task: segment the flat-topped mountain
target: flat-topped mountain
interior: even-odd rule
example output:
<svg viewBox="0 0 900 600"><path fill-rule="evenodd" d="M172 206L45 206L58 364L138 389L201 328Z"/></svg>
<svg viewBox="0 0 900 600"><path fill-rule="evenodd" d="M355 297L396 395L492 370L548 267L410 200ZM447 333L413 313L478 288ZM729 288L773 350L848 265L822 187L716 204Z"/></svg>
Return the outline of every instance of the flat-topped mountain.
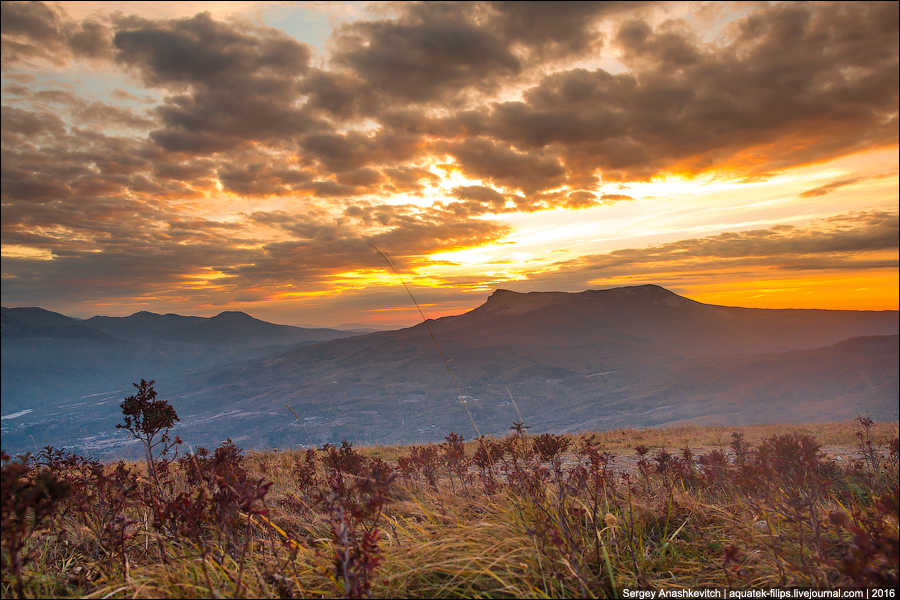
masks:
<svg viewBox="0 0 900 600"><path fill-rule="evenodd" d="M464 314L429 321L406 329L360 336L307 349L300 348L274 359L262 359L273 368L307 369L312 372L350 370L373 381L400 383L411 377L435 382L450 381L431 336L432 332L446 357L452 361L458 381L516 382L529 375L555 377L562 373L589 374L612 367L657 368L681 359L806 349L827 346L852 337L897 334L899 314L895 311L776 310L721 307L694 302L654 285L575 293L537 292L522 294L501 290L491 295L483 305Z"/></svg>
<svg viewBox="0 0 900 600"><path fill-rule="evenodd" d="M458 335L472 344L569 347L610 343L621 349L643 349L651 343L658 352L676 352L680 354L712 354L787 350L825 346L855 336L897 333L898 320L897 311L775 310L726 307L704 304L680 296L654 284L605 290L590 290L579 293L535 292L524 294L503 290L494 291L485 304L466 314L437 321L435 326L452 337Z"/></svg>
<svg viewBox="0 0 900 600"><path fill-rule="evenodd" d="M470 437L476 433L460 400L461 395L482 433L501 433L520 416L538 431L649 425L714 417L721 422L788 421L795 418L843 419L868 410L877 418L896 418L898 311L772 310L714 306L692 301L654 285L575 293L495 291L483 305L464 314L436 319L405 329L331 341L232 366L191 374L172 386L178 402L193 412L203 412L214 397L218 413L242 414L241 425L274 445L355 439L383 443L438 440L452 430ZM253 426L255 411L268 415L265 429ZM281 404L288 403L303 420L298 422Z"/></svg>

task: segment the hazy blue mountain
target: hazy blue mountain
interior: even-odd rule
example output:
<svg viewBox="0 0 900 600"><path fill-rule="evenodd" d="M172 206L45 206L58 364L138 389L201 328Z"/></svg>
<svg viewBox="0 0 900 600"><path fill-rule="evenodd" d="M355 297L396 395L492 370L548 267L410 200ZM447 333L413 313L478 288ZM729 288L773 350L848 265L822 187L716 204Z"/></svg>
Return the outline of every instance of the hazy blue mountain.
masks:
<svg viewBox="0 0 900 600"><path fill-rule="evenodd" d="M12 308L2 307L2 316L5 323L7 318L12 319L20 323L33 326L56 327L70 326L80 324L79 320L57 313L36 307L24 307Z"/></svg>
<svg viewBox="0 0 900 600"><path fill-rule="evenodd" d="M465 314L434 320L404 329L332 340L236 363L202 368L177 376L157 379L157 391L172 402L182 419L177 432L192 443L211 446L230 436L245 447L288 446L337 442L345 438L361 443L415 443L439 440L453 430L469 438L481 434L504 434L512 422L523 419L537 432L646 426L693 421L729 423L848 419L868 410L875 419L897 419L898 311L766 310L716 306L694 302L654 285L577 293L517 293L498 289L483 305ZM121 440L91 437L113 424L82 413L65 415L84 429L78 443L89 449L119 446ZM22 427L17 439L32 433L56 435L48 428ZM239 316L231 318L238 325L250 322ZM56 425L60 432L73 426Z"/></svg>
<svg viewBox="0 0 900 600"><path fill-rule="evenodd" d="M162 315L146 311L141 311L126 317L95 316L83 321L87 325L111 336L134 342L157 341L163 342L172 341L182 336L182 332L193 328L208 319L200 317L171 314Z"/></svg>
<svg viewBox="0 0 900 600"><path fill-rule="evenodd" d="M111 336L132 341L155 341L171 343L216 346L233 346L238 345L246 347L291 346L299 343L320 341L353 336L352 332L321 328L306 328L274 324L259 320L243 312L227 311L210 318L183 316L172 314L163 315L142 311L127 317L112 317L98 316L87 319L84 323Z"/></svg>
<svg viewBox="0 0 900 600"><path fill-rule="evenodd" d="M2 307L2 412L4 416L30 410L34 416L66 412L59 407L95 405L97 414L114 409L125 395L130 395L131 384L142 379L169 380L182 373L267 355L301 345L355 335L350 332L327 329L309 329L271 324L238 312L225 312L211 318L156 314L144 311L125 317L96 317L80 320L39 308L12 308ZM12 419L3 419L4 431L20 424Z"/></svg>
<svg viewBox="0 0 900 600"><path fill-rule="evenodd" d="M81 321L57 313L34 307L24 308L11 308L2 307L2 326L2 333L3 337L32 338L63 338L67 339L84 338L101 340L110 338L102 332L84 325Z"/></svg>

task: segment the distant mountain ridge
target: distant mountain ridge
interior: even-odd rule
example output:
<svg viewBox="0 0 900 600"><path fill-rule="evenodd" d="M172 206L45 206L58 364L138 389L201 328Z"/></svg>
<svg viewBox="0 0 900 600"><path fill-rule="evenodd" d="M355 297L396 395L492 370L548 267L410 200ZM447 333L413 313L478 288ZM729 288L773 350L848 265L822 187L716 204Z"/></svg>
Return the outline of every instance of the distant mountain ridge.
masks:
<svg viewBox="0 0 900 600"><path fill-rule="evenodd" d="M67 339L84 338L112 341L109 336L99 330L86 326L77 320L63 315L35 307L16 309L3 308L0 317L0 330L5 337L27 338L31 337L48 338L63 338Z"/></svg>
<svg viewBox="0 0 900 600"><path fill-rule="evenodd" d="M163 381L183 373L263 356L294 347L357 334L331 329L309 329L268 323L241 312L227 311L209 318L142 311L126 317L95 316L88 319L76 319L37 307L17 308L2 307L2 402L4 415L26 410L46 410L78 400L81 396L101 393L112 390L129 392L131 383L143 378Z"/></svg>
<svg viewBox="0 0 900 600"><path fill-rule="evenodd" d="M86 319L77 319L37 307L17 308L2 307L2 334L18 337L59 337L63 338L84 337L99 339L116 339L133 342L152 341L209 345L232 344L250 344L254 347L274 345L290 345L303 342L319 341L352 336L352 332L323 328L304 328L265 322L239 311L224 311L212 317L183 316L171 313L163 315L146 311L137 312L127 317L96 316Z"/></svg>
<svg viewBox="0 0 900 600"><path fill-rule="evenodd" d="M648 285L572 293L495 291L476 309L403 329L337 339L275 351L259 347L257 357L153 375L138 360L128 378L156 377L158 392L172 402L182 419L179 427L182 437L210 446L229 436L248 447L292 446L349 440L361 443L415 443L438 441L452 431L470 438L477 435L461 403L465 402L481 433L502 435L513 421L525 419L535 433L690 422L732 423L846 419L868 411L878 420L897 420L898 311L776 310L716 306L689 300L658 286ZM208 339L202 328L218 324L233 337L257 326L250 316L224 314L189 327L191 340ZM172 345L149 340L141 346L145 357ZM17 436L47 433L26 427ZM93 438L81 434L82 443L92 448ZM179 348L204 348L197 344L180 343ZM447 365L434 344L437 339Z"/></svg>
<svg viewBox="0 0 900 600"><path fill-rule="evenodd" d="M13 319L22 323L33 326L52 327L61 327L79 324L81 320L70 317L38 307L28 307L12 308L2 307L0 310L5 323L8 319Z"/></svg>

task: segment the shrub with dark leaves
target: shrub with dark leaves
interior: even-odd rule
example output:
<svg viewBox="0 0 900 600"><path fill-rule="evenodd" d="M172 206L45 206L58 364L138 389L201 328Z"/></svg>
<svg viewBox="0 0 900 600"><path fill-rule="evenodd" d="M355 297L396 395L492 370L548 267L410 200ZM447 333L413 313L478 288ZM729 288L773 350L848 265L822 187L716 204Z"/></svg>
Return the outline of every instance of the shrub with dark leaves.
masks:
<svg viewBox="0 0 900 600"><path fill-rule="evenodd" d="M58 505L71 494L71 486L53 473L46 471L36 471L29 463L28 454L14 461L3 450L0 456L2 464L2 479L0 479L0 531L2 531L2 572L11 573L16 580L16 586L18 597L24 597L24 590L22 578L22 568L28 558L21 554L28 539L54 517Z"/></svg>
<svg viewBox="0 0 900 600"><path fill-rule="evenodd" d="M334 545L334 552L332 557L335 579L339 583L342 596L346 598L357 598L370 597L374 571L380 561L380 532L378 528L383 506L390 499L390 488L396 476L391 470L375 467L350 486L346 486L341 478L334 472L330 476L327 489L318 495L318 503L325 511L329 518Z"/></svg>
<svg viewBox="0 0 900 600"><path fill-rule="evenodd" d="M467 489L469 462L466 456L465 449L465 438L456 434L451 432L440 446L443 453L443 461L449 475L451 484L451 490L454 491L454 477L458 479L463 487Z"/></svg>

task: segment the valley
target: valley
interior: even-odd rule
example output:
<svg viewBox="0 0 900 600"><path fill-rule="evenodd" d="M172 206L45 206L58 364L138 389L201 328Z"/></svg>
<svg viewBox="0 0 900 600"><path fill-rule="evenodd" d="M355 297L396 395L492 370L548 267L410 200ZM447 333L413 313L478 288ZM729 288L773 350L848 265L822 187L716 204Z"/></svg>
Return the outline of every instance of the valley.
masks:
<svg viewBox="0 0 900 600"><path fill-rule="evenodd" d="M767 310L716 306L698 303L653 285L575 293L495 291L482 306L463 314L429 321L409 328L358 335L340 331L301 332L231 314L222 328L215 319L179 321L168 315L143 328L136 315L118 330L108 318L53 325L57 327L100 325L95 334L74 328L79 337L67 339L3 334L3 439L19 451L54 443L108 456L130 451L130 440L114 433L119 404L140 378L156 380L156 390L176 408L181 419L174 432L210 447L231 436L248 448L318 446L347 439L363 446L433 442L454 431L469 438L504 434L515 420L528 423L535 432L576 433L581 431L694 423L711 424L792 423L843 420L868 411L878 420L897 421L898 373L898 311Z"/></svg>

